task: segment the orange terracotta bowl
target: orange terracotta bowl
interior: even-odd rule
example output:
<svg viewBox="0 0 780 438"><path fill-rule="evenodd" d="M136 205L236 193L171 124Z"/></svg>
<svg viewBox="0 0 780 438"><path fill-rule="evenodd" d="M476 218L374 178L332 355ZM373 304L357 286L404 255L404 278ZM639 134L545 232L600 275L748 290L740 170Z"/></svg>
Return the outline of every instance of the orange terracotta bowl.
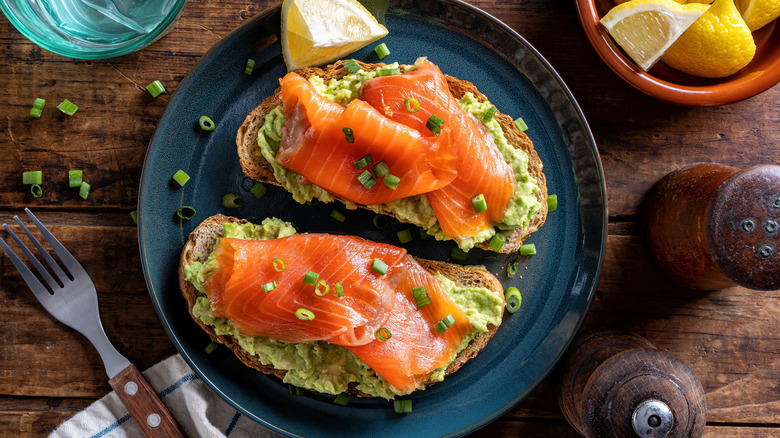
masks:
<svg viewBox="0 0 780 438"><path fill-rule="evenodd" d="M725 78L715 79L697 78L672 69L659 61L649 72L645 72L635 65L614 42L599 21L615 5L612 0L575 0L580 21L587 36L595 50L605 63L619 76L629 84L640 91L656 99L674 104L686 106L711 106L727 104L752 97L780 83L780 18L753 33L757 49L754 59L744 68L735 74Z"/></svg>

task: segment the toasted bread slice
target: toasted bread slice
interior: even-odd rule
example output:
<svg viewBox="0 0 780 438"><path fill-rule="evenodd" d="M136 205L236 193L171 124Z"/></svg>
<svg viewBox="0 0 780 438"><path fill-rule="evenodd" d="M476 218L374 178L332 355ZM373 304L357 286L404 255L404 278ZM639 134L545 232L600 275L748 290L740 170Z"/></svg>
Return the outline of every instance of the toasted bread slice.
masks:
<svg viewBox="0 0 780 438"><path fill-rule="evenodd" d="M236 339L229 335L217 335L213 327L206 324L192 314L192 310L200 293L185 277L184 267L195 261L203 262L213 250L223 231L223 224L227 222L242 224L248 221L218 214L203 221L190 235L183 249L180 260L179 273L180 290L187 302L188 311L195 321L214 341L226 345L244 364L261 372L283 379L287 371L261 364L257 358L241 348ZM504 300L503 287L497 278L484 269L466 267L449 263L416 258L417 262L430 272L438 272L463 287L480 287L488 289ZM487 332L477 334L467 347L459 353L455 360L446 369L445 376L455 372L469 360L479 354L498 329L491 325ZM353 395L364 397L371 397L354 388L354 382L347 392ZM436 382L429 381L426 386Z"/></svg>
<svg viewBox="0 0 780 438"><path fill-rule="evenodd" d="M525 229L517 228L507 235L506 241L499 253L511 253L517 251L525 239L545 222L547 213L547 192L545 176L542 171L543 165L528 136L516 127L512 118L497 111L494 116L501 126L509 144L524 151L528 156L528 172L535 179L540 189L535 195L541 204L541 208ZM267 114L282 103L280 88L273 95L267 98L248 115L238 131L236 139L238 153L243 171L249 177L262 182L282 186L275 178L272 165L263 157L257 144L257 133L263 125ZM343 61L339 61L323 69L314 67L301 69L296 72L307 79L315 75L323 78L326 84L332 78L340 79L350 73L343 66ZM478 101L484 102L489 100L472 85L474 84L446 75L451 92L455 98L461 99L467 92L472 92ZM359 62L364 71L372 71L385 66L381 63L369 64ZM486 250L492 250L488 242L483 242L476 246Z"/></svg>

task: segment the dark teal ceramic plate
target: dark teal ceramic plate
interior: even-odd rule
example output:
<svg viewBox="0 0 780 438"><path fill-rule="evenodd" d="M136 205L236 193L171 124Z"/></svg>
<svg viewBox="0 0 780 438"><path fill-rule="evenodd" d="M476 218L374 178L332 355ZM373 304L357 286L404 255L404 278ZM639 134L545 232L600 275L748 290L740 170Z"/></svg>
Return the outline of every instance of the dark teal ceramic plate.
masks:
<svg viewBox="0 0 780 438"><path fill-rule="evenodd" d="M396 231L407 228L396 222L382 232L373 227L370 212L345 211L341 205L297 205L285 191L274 187L259 201L244 190L234 143L235 133L247 114L278 86L278 78L286 74L279 41L280 8L270 10L242 25L210 50L178 87L158 125L147 154L139 194L139 239L142 262L152 300L177 349L205 382L241 412L276 431L292 436L456 436L465 434L492 421L520 401L550 372L579 328L595 292L603 258L607 224L604 181L596 146L580 109L558 75L533 47L500 21L460 1L391 1L385 17L390 34L383 40L393 53L383 61L409 63L425 55L446 73L474 83L503 113L523 118L529 127L528 133L543 161L549 192L557 194L559 209L549 215L546 224L528 240L537 246L536 256L505 255L491 260L482 250L470 250L467 262L484 264L508 286L517 286L523 294L522 309L507 318L485 350L446 380L414 395L412 414L397 415L386 400L353 400L346 408L332 403L333 397L312 393L292 397L282 382L246 368L223 347L208 356L203 349L211 342L190 318L178 290L177 271L180 250L194 226L216 212L250 219L274 216L293 222L302 232L344 232L396 244ZM452 247L452 243L416 240L406 246L412 254L445 261ZM229 210L221 206L221 197L228 192L244 195L242 207ZM195 207L198 213L192 221L178 221L173 213L181 204ZM171 176L180 168L193 177L183 189L171 183ZM217 125L213 132L201 132L196 122L201 115L209 115ZM505 267L510 260L519 260L520 267L515 278L505 278ZM351 56L359 60L376 61L370 46ZM243 71L247 57L257 61L253 74L247 77ZM328 217L333 208L347 213L343 224Z"/></svg>

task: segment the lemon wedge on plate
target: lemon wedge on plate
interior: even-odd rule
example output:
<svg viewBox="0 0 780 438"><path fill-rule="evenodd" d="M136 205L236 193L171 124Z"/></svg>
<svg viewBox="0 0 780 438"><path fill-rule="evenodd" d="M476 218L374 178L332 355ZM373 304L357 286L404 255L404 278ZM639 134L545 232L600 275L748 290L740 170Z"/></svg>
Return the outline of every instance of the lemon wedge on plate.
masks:
<svg viewBox="0 0 780 438"><path fill-rule="evenodd" d="M282 45L284 59L289 71L305 67L321 65L341 58L387 35L388 31L369 11L356 0L285 0L282 5L281 13Z"/></svg>
<svg viewBox="0 0 780 438"><path fill-rule="evenodd" d="M620 47L645 71L649 70L672 44L698 19L707 11L710 6L698 3L686 4L680 4L672 0L630 0L611 9L600 21Z"/></svg>
<svg viewBox="0 0 780 438"><path fill-rule="evenodd" d="M757 30L772 21L780 17L780 0L736 0L735 5L751 31Z"/></svg>

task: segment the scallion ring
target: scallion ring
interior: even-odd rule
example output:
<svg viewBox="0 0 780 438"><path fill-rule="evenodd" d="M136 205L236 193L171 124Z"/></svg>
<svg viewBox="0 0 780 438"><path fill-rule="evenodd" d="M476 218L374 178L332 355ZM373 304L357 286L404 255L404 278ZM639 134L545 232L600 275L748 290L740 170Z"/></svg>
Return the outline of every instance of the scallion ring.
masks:
<svg viewBox="0 0 780 438"><path fill-rule="evenodd" d="M374 48L374 50L377 55L379 59L381 59L387 56L391 53L385 43L381 43Z"/></svg>
<svg viewBox="0 0 780 438"><path fill-rule="evenodd" d="M325 281L321 280L320 280L316 282L315 289L315 294L318 296L324 296L328 294L330 288L329 287Z"/></svg>
<svg viewBox="0 0 780 438"><path fill-rule="evenodd" d="M155 80L146 86L146 89L153 98L155 98L166 91L164 87L160 81L159 80Z"/></svg>
<svg viewBox="0 0 780 438"><path fill-rule="evenodd" d="M347 127L342 128L342 130L345 136L345 141L348 143L354 143L354 134L352 129Z"/></svg>
<svg viewBox="0 0 780 438"><path fill-rule="evenodd" d="M179 169L173 174L172 179L176 182L181 186L183 186L190 180L190 176L185 172L183 170Z"/></svg>
<svg viewBox="0 0 780 438"><path fill-rule="evenodd" d="M535 244L532 243L528 244L522 244L519 250L520 255L529 256L527 255L532 255L536 254L536 249Z"/></svg>
<svg viewBox="0 0 780 438"><path fill-rule="evenodd" d="M311 311L307 309L303 308L300 308L295 311L295 316L300 320L306 321L310 321L314 319L315 317L314 313Z"/></svg>
<svg viewBox="0 0 780 438"><path fill-rule="evenodd" d="M485 199L484 194L480 193L472 198L472 202L474 209L475 213L481 213L487 210L487 204Z"/></svg>
<svg viewBox="0 0 780 438"><path fill-rule="evenodd" d="M344 294L344 290L342 284L339 282L338 282L334 284L334 289L336 290L337 296L338 297L342 297Z"/></svg>
<svg viewBox="0 0 780 438"><path fill-rule="evenodd" d="M83 170L68 170L69 186L71 188L79 187L83 181Z"/></svg>
<svg viewBox="0 0 780 438"><path fill-rule="evenodd" d="M434 329L436 330L439 335L442 335L456 322L451 314L449 314L434 325Z"/></svg>
<svg viewBox="0 0 780 438"><path fill-rule="evenodd" d="M384 275L387 273L388 265L381 260L377 258L374 258L374 259L371 266L371 270L380 275Z"/></svg>
<svg viewBox="0 0 780 438"><path fill-rule="evenodd" d="M250 58L246 60L245 69L244 71L245 75L251 75L255 66L255 60Z"/></svg>
<svg viewBox="0 0 780 438"><path fill-rule="evenodd" d="M306 274L305 274L303 279L303 283L309 285L314 285L317 281L319 274L314 272L310 271L307 270Z"/></svg>
<svg viewBox="0 0 780 438"><path fill-rule="evenodd" d="M491 239L489 244L492 250L497 252L501 250L503 247L506 241L506 237L505 235L501 233L496 233Z"/></svg>
<svg viewBox="0 0 780 438"><path fill-rule="evenodd" d="M411 242L413 240L411 230L409 229L404 229L406 230L401 230L396 233L400 243L403 244Z"/></svg>
<svg viewBox="0 0 780 438"><path fill-rule="evenodd" d="M372 221L374 226L378 229L382 230L383 229L387 228L389 224L389 219L385 216L380 214L376 214L378 215L375 215Z"/></svg>
<svg viewBox="0 0 780 438"><path fill-rule="evenodd" d="M412 413L412 399L401 400L395 399L397 400L393 400L393 406L395 413L400 414Z"/></svg>
<svg viewBox="0 0 780 438"><path fill-rule="evenodd" d="M237 208L241 205L236 202L242 199L242 197L232 193L226 193L222 198L222 203L223 207L228 208Z"/></svg>
<svg viewBox="0 0 780 438"><path fill-rule="evenodd" d="M27 185L28 184L42 184L42 171L28 171L23 173L23 184Z"/></svg>
<svg viewBox="0 0 780 438"><path fill-rule="evenodd" d="M382 182L387 187L395 191L397 187L400 182L400 178L392 174L388 173L384 178Z"/></svg>
<svg viewBox="0 0 780 438"><path fill-rule="evenodd" d="M34 198L39 198L42 196L43 192L42 188L40 184L32 184L30 189L31 193Z"/></svg>
<svg viewBox="0 0 780 438"><path fill-rule="evenodd" d="M199 118L198 122L200 127L203 131L213 131L215 128L215 124L211 118L207 116L204 115Z"/></svg>
<svg viewBox="0 0 780 438"><path fill-rule="evenodd" d="M334 399L333 403L341 406L345 406L351 401L352 397L350 394L345 393L341 393Z"/></svg>
<svg viewBox="0 0 780 438"><path fill-rule="evenodd" d="M79 196L83 199L87 199L91 186L87 182L83 181L82 182L79 188Z"/></svg>
<svg viewBox="0 0 780 438"><path fill-rule="evenodd" d="M522 299L521 295L519 291L516 287L509 287L505 293L506 309L510 314L514 314L519 308L521 304Z"/></svg>
<svg viewBox="0 0 780 438"><path fill-rule="evenodd" d="M492 121L493 117L497 111L497 108L494 106L492 106L483 114L482 119L483 123L488 123Z"/></svg>
<svg viewBox="0 0 780 438"><path fill-rule="evenodd" d="M264 293L266 293L266 294L277 287L278 285L276 281L271 281L271 282L264 284L261 287Z"/></svg>
<svg viewBox="0 0 780 438"><path fill-rule="evenodd" d="M438 136L444 123L443 119L440 118L433 113L426 122L426 126L434 135Z"/></svg>
<svg viewBox="0 0 780 438"><path fill-rule="evenodd" d="M422 286L417 286L412 289L413 296L415 300L417 309L419 309L424 306L431 303L431 301L426 288L423 284Z"/></svg>
<svg viewBox="0 0 780 438"><path fill-rule="evenodd" d="M391 334L390 330L385 327L381 327L376 331L376 335L377 339L383 342L387 341L388 340L392 337L392 332Z"/></svg>
<svg viewBox="0 0 780 438"><path fill-rule="evenodd" d="M196 210L192 207L188 206L182 206L176 211L176 215L180 218L184 220L188 220L192 219L195 215L196 214Z"/></svg>
<svg viewBox="0 0 780 438"><path fill-rule="evenodd" d="M373 166L372 166L371 170L373 171L374 175L376 178L380 178L386 175L389 171L388 165L383 161L380 161L380 162Z"/></svg>
<svg viewBox="0 0 780 438"><path fill-rule="evenodd" d="M275 271L280 273L285 271L286 267L283 259L279 258L274 258L272 262L272 265Z"/></svg>
<svg viewBox="0 0 780 438"><path fill-rule="evenodd" d="M417 113L420 109L420 102L415 98L409 97L404 100L404 106L406 110L412 113Z"/></svg>
<svg viewBox="0 0 780 438"><path fill-rule="evenodd" d="M346 61L344 61L342 65L345 68L351 73L355 73L361 70L361 67L356 60L352 59Z"/></svg>

